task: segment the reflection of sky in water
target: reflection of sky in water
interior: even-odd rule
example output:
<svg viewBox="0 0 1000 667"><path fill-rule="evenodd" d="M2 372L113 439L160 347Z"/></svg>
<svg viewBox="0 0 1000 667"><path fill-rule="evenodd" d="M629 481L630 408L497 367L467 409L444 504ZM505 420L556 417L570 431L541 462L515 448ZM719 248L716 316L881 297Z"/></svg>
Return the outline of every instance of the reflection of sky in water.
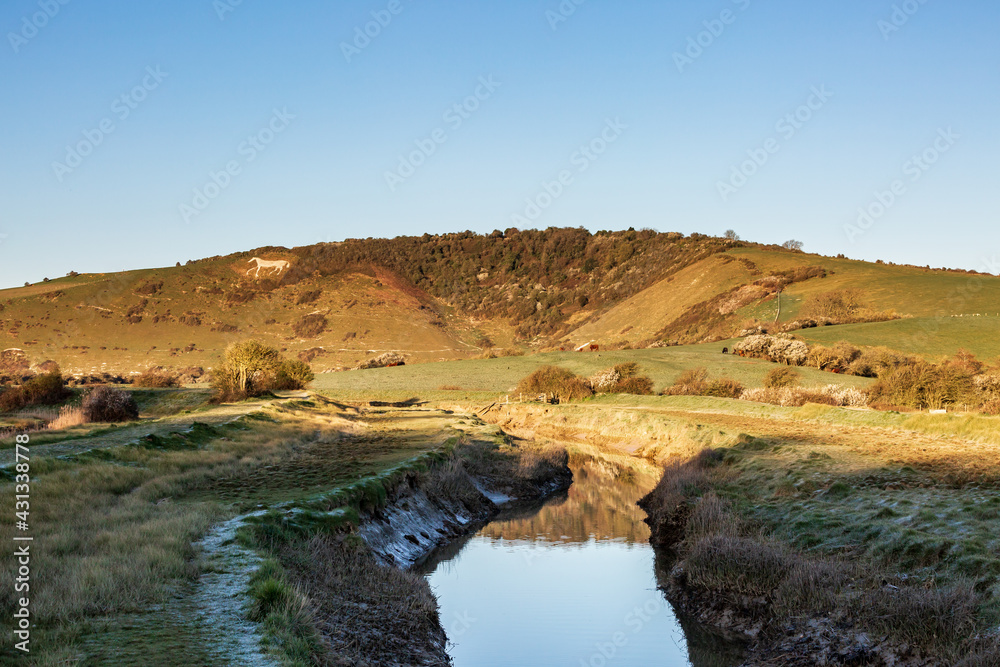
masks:
<svg viewBox="0 0 1000 667"><path fill-rule="evenodd" d="M441 604L441 619L452 643L451 652L457 667L581 665L687 665L683 636L655 583L652 550L646 546L591 542L567 548L549 543L511 545L477 536L466 545L457 559L441 564L429 579ZM592 657L601 655L601 649L612 657L605 663Z"/></svg>
<svg viewBox="0 0 1000 667"><path fill-rule="evenodd" d="M457 554L438 564L428 578L441 604L441 620L452 644L450 648L456 667L613 666L689 666L684 633L656 585L653 551L647 543L633 539L643 532L630 524L644 516L634 505L643 488L603 487L598 476L574 473L576 482L565 499L549 503L532 516L495 522L467 541ZM594 502L603 496L607 503Z"/></svg>

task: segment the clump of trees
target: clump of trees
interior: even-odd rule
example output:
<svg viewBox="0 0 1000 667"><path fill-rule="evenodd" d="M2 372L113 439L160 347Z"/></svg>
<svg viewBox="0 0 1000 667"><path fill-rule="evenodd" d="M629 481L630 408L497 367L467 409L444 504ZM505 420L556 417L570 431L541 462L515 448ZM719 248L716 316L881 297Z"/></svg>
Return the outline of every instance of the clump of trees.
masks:
<svg viewBox="0 0 1000 667"><path fill-rule="evenodd" d="M283 284L292 284L315 275L334 275L350 271L399 282L398 286L422 300L429 294L445 300L468 315L509 318L516 326L517 334L524 339L558 332L579 308L599 308L603 304L632 296L660 279L695 262L733 247L733 241L696 234L686 237L677 233L658 233L653 230L600 231L592 234L585 229L520 230L512 228L482 236L471 232L382 239L348 239L342 243L301 249L293 268L281 279Z"/></svg>
<svg viewBox="0 0 1000 667"><path fill-rule="evenodd" d="M216 400L224 402L243 400L247 398L265 395L274 390L302 389L316 377L308 365L301 360L286 360L278 350L259 341L251 339L231 344L225 351L223 364L214 370L211 383L216 391Z"/></svg>

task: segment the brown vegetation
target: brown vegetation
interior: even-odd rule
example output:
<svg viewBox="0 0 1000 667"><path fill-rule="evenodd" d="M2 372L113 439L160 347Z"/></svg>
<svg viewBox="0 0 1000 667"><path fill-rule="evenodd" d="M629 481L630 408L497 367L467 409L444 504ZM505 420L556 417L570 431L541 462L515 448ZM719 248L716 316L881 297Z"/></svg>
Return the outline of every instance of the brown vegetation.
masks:
<svg viewBox="0 0 1000 667"><path fill-rule="evenodd" d="M175 374L171 373L160 367L149 367L133 380L133 385L142 388L164 388L177 387L179 383L179 377Z"/></svg>
<svg viewBox="0 0 1000 667"><path fill-rule="evenodd" d="M57 405L68 399L72 394L66 387L61 373L58 369L51 372L38 375L19 386L7 388L0 396L0 412L11 412L31 406L48 405Z"/></svg>
<svg viewBox="0 0 1000 667"><path fill-rule="evenodd" d="M556 366L549 365L540 367L522 380L514 391L530 395L551 395L563 400L581 399L592 396L594 392L585 380L577 376L570 371Z"/></svg>
<svg viewBox="0 0 1000 667"><path fill-rule="evenodd" d="M85 419L89 422L115 423L138 419L139 415L138 405L130 392L107 386L101 386L93 389L84 397L82 408Z"/></svg>

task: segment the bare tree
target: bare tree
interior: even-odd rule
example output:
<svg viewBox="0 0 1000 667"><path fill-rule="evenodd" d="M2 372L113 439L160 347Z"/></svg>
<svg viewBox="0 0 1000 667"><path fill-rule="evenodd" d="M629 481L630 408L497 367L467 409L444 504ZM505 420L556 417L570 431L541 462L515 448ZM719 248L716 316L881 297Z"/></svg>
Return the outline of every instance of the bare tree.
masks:
<svg viewBox="0 0 1000 667"><path fill-rule="evenodd" d="M790 250L797 251L802 251L804 244L800 241L792 239L794 240L789 240L782 244L782 247Z"/></svg>
<svg viewBox="0 0 1000 667"><path fill-rule="evenodd" d="M730 229L725 231L724 237L725 239L735 241L741 240L739 236L734 230Z"/></svg>

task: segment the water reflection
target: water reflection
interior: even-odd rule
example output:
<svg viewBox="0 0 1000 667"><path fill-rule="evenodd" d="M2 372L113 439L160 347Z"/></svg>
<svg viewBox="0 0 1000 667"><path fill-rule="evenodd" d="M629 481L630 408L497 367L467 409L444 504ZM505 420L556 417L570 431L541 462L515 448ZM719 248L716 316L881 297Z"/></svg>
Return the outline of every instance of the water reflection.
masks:
<svg viewBox="0 0 1000 667"><path fill-rule="evenodd" d="M657 569L642 511L634 504L656 481L652 476L593 461L574 467L574 484L565 495L534 507L522 507L501 516L479 532L439 552L423 568L440 601L442 622L452 644L450 652L457 667L582 665L591 667L652 665L710 667L733 667L741 662L739 654L716 637L677 617L657 587Z"/></svg>

